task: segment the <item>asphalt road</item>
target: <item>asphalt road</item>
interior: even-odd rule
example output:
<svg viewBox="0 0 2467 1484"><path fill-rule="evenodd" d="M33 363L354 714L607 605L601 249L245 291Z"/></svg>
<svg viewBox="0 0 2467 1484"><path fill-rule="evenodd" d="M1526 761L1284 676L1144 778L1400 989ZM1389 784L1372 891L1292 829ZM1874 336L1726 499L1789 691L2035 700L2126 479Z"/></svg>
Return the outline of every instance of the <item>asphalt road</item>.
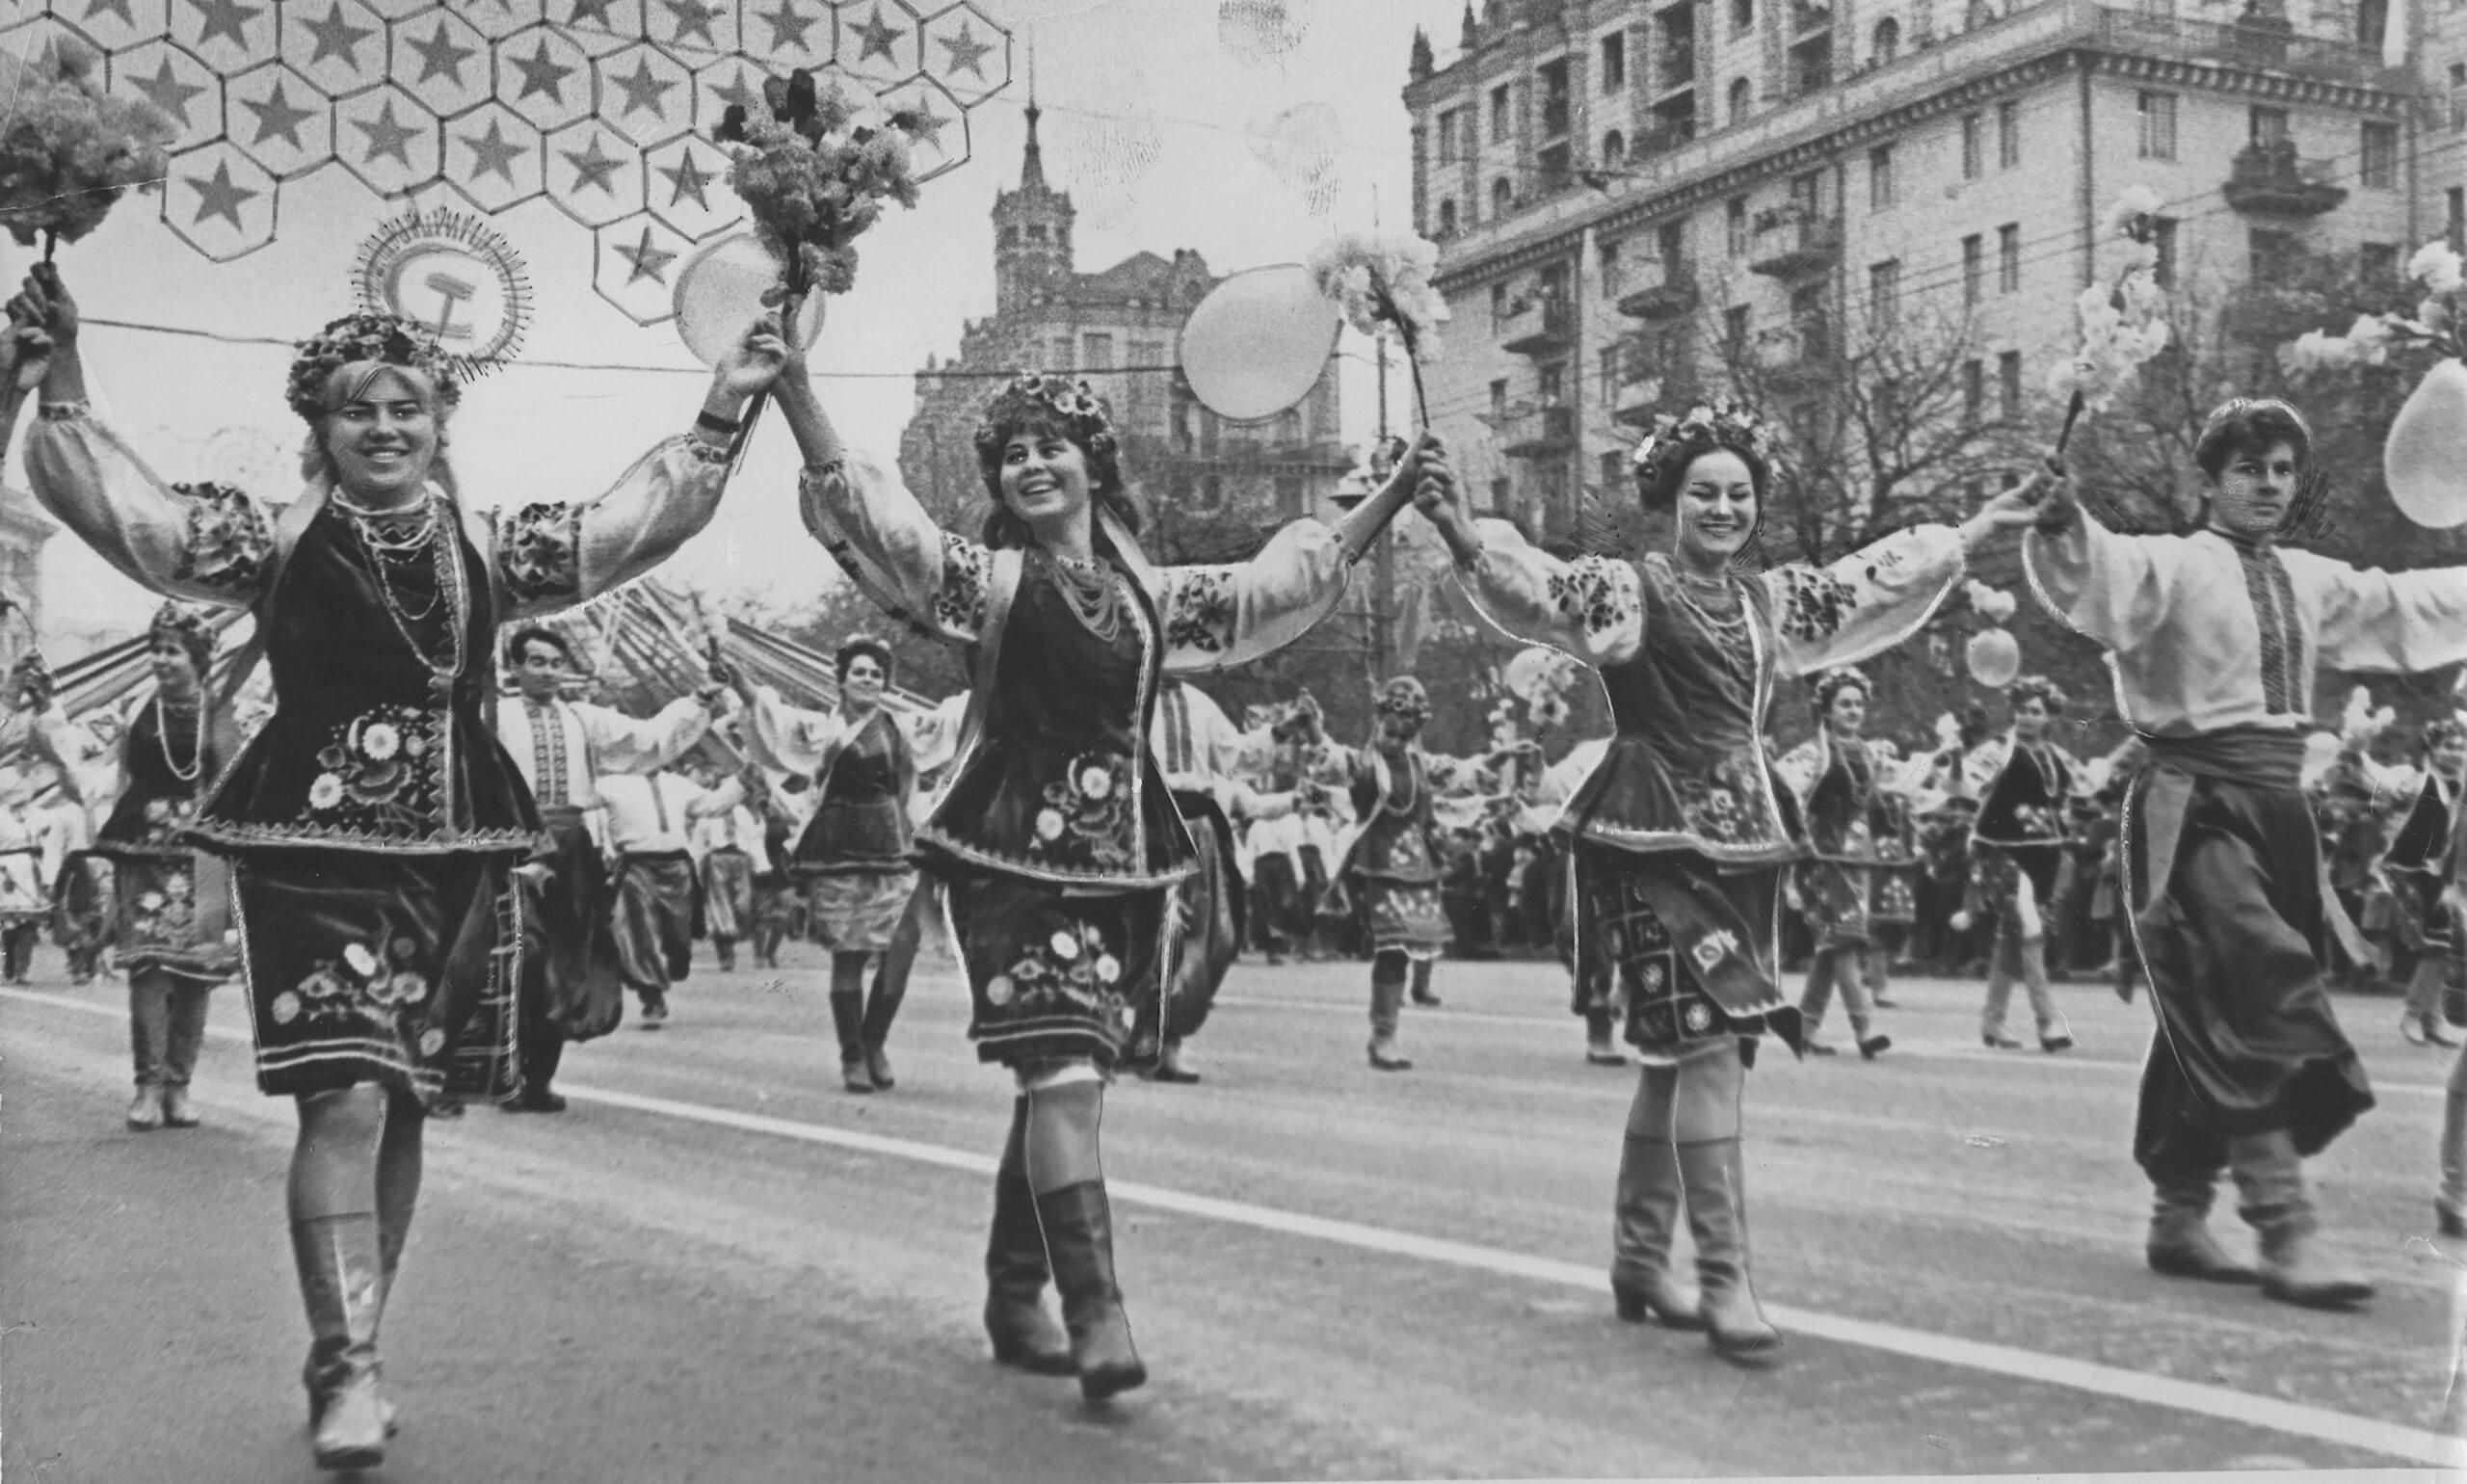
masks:
<svg viewBox="0 0 2467 1484"><path fill-rule="evenodd" d="M1365 1061L1364 967L1239 967L1194 1051L1201 1086L1121 1085L1107 1105L1122 1278L1151 1385L1105 1407L1083 1407L1073 1385L993 1367L978 1330L983 1232L1011 1089L964 1041L965 996L947 968L921 974L892 1045L899 1090L866 1099L840 1092L818 955L779 973L717 974L705 953L666 1031L623 1030L568 1054L562 1117L481 1110L431 1128L428 1192L385 1335L388 1380L408 1422L382 1475L390 1480L1131 1479L1947 1473L2424 1467L2451 1458L2462 1418L2451 1391L2467 1245L2432 1241L2430 1201L2445 1060L2399 1040L2394 1001L2345 1003L2383 1100L2315 1170L2337 1248L2382 1285L2369 1312L2324 1315L2146 1273L2139 1257L2147 1196L2126 1148L2148 1012L2088 985L2059 988L2082 1047L2061 1057L1980 1047L1975 984L1903 983L1885 1058L1792 1062L1773 1047L1749 1079L1749 1176L1759 1290L1792 1339L1779 1366L1751 1373L1718 1362L1699 1338L1617 1323L1605 1289L1610 1187L1633 1073L1587 1067L1558 971L1544 965L1444 965L1445 1008L1407 1012L1411 1074L1374 1074ZM129 1133L122 991L44 981L0 992L0 1462L13 1482L307 1479L297 1366L305 1337L280 1224L291 1109L253 1091L240 994L217 994L194 1131ZM2215 1225L2242 1245L2228 1192Z"/></svg>

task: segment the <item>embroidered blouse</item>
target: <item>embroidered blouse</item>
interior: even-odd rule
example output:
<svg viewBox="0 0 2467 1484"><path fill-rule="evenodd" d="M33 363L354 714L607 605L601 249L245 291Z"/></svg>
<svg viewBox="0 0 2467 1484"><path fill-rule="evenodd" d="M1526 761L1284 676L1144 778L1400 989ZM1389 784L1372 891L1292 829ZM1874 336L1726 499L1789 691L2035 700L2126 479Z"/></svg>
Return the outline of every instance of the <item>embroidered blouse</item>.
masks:
<svg viewBox="0 0 2467 1484"><path fill-rule="evenodd" d="M1913 766L1897 760L1890 744L1880 739L1838 738L1822 729L1784 756L1775 769L1799 800L1812 850L1817 859L1854 864L1909 862L1914 854L1909 836L1906 795L1913 786ZM1921 758L1916 768L1924 770L1929 760Z"/></svg>

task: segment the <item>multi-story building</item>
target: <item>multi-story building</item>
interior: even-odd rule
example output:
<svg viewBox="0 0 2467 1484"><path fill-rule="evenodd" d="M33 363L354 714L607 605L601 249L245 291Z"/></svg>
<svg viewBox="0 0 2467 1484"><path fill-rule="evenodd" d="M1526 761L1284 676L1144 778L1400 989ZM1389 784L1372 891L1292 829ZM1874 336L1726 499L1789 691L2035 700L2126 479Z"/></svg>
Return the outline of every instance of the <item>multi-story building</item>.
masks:
<svg viewBox="0 0 2467 1484"><path fill-rule="evenodd" d="M1923 307L1960 330L1964 391L1974 415L2017 411L2040 395L2052 364L2073 353L2075 295L2113 270L2116 246L2100 238L2106 207L2130 186L2149 186L2162 199L2162 269L2175 282L2265 280L2299 249L2388 272L2417 244L2467 216L2467 8L2449 0L1491 0L1465 14L1458 54L1443 68L1418 37L1405 98L1413 118L1416 222L1443 247L1438 282L1454 309L1433 408L1479 505L1562 534L1587 483L1617 485L1640 426L1745 363L1768 384L1822 391L1860 327Z"/></svg>
<svg viewBox="0 0 2467 1484"><path fill-rule="evenodd" d="M1019 369L1068 372L1086 379L1110 401L1120 437L1125 478L1154 523L1151 554L1179 559L1220 557L1256 543L1260 530L1319 510L1353 464L1340 441L1340 404L1335 362L1300 406L1261 424L1231 424L1198 403L1175 367L1178 332L1186 315L1220 281L1196 251L1177 250L1169 259L1145 251L1094 275L1074 271L1071 198L1047 183L1038 134L1039 109L1031 102L1021 184L998 195L994 209L995 312L964 327L960 356L917 374L915 411L902 437L901 466L928 508L955 528L974 530L988 499L971 442L979 412L1001 377Z"/></svg>

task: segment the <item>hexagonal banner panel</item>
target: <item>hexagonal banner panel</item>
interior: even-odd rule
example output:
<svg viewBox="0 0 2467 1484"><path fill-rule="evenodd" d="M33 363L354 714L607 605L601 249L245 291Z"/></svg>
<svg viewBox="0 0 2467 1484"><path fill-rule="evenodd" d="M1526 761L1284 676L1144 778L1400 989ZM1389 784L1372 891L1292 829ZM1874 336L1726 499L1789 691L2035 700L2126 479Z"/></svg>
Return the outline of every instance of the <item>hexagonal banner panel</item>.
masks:
<svg viewBox="0 0 2467 1484"><path fill-rule="evenodd" d="M763 116L768 112L761 93L765 75L762 69L741 58L733 58L700 68L694 73L695 94L692 123L695 133L711 138L730 104L743 104L751 115Z"/></svg>
<svg viewBox="0 0 2467 1484"><path fill-rule="evenodd" d="M541 23L546 19L545 0L454 0L454 10L484 35L492 40L500 40Z"/></svg>
<svg viewBox="0 0 2467 1484"><path fill-rule="evenodd" d="M686 68L659 48L638 43L594 62L599 89L598 115L638 146L647 146L665 142L691 127L693 105L692 78Z"/></svg>
<svg viewBox="0 0 2467 1484"><path fill-rule="evenodd" d="M842 69L879 83L898 80L924 70L918 44L920 30L916 13L899 0L845 0L838 6L834 59Z"/></svg>
<svg viewBox="0 0 2467 1484"><path fill-rule="evenodd" d="M961 3L929 18L924 25L924 72L941 83L964 105L973 106L1006 86L1010 75L1010 37L974 3Z"/></svg>
<svg viewBox="0 0 2467 1484"><path fill-rule="evenodd" d="M546 0L550 23L590 55L603 55L645 39L644 0Z"/></svg>
<svg viewBox="0 0 2467 1484"><path fill-rule="evenodd" d="M734 0L646 0L646 35L690 66L701 66L736 53L739 48L738 12Z"/></svg>
<svg viewBox="0 0 2467 1484"><path fill-rule="evenodd" d="M912 137L912 173L920 183L955 169L969 158L971 144L968 113L949 93L929 78L916 78L883 93L882 103Z"/></svg>
<svg viewBox="0 0 2467 1484"><path fill-rule="evenodd" d="M283 0L281 7L279 54L282 61L332 97L347 96L384 79L387 55L385 18L359 0Z"/></svg>
<svg viewBox="0 0 2467 1484"><path fill-rule="evenodd" d="M593 82L588 54L558 28L540 25L495 43L495 97L545 132L575 121L592 110Z"/></svg>
<svg viewBox="0 0 2467 1484"><path fill-rule="evenodd" d="M450 119L488 99L492 82L488 40L457 15L439 9L389 25L389 76L437 116Z"/></svg>
<svg viewBox="0 0 2467 1484"><path fill-rule="evenodd" d="M588 226L600 226L642 211L645 205L644 165L638 149L597 119L582 120L547 136L544 142L548 193L552 201L569 216Z"/></svg>
<svg viewBox="0 0 2467 1484"><path fill-rule="evenodd" d="M169 36L220 71L233 72L276 55L277 12L272 0L171 0Z"/></svg>
<svg viewBox="0 0 2467 1484"><path fill-rule="evenodd" d="M231 79L226 85L225 130L227 137L279 181L307 173L332 158L331 104L311 83L282 64L271 62Z"/></svg>
<svg viewBox="0 0 2467 1484"><path fill-rule="evenodd" d="M831 59L835 20L827 0L738 0L741 49L750 56L760 58L774 73L783 73L795 67L813 67Z"/></svg>
<svg viewBox="0 0 2467 1484"><path fill-rule="evenodd" d="M160 208L163 221L191 247L213 261L228 262L265 246L275 238L278 211L278 183L234 145L225 140L172 155Z"/></svg>
<svg viewBox="0 0 2467 1484"><path fill-rule="evenodd" d="M0 52L18 60L31 61L49 55L55 46L67 46L71 55L85 57L98 69L106 63L105 49L95 39L61 16L40 13L0 27Z"/></svg>
<svg viewBox="0 0 2467 1484"><path fill-rule="evenodd" d="M55 15L65 18L73 14L78 28L103 47L116 50L165 38L169 33L171 0L55 0ZM41 8L31 0L17 0L16 4L0 10L0 15L11 15Z"/></svg>
<svg viewBox="0 0 2467 1484"><path fill-rule="evenodd" d="M601 227L595 234L595 291L638 324L649 326L674 318L673 293L676 273L692 250L691 244L644 213Z"/></svg>
<svg viewBox="0 0 2467 1484"><path fill-rule="evenodd" d="M438 121L406 91L391 84L357 95L334 105L334 154L351 173L381 196L404 196L438 178L443 167L442 134Z"/></svg>
<svg viewBox="0 0 2467 1484"><path fill-rule="evenodd" d="M531 124L500 104L492 103L445 124L445 179L483 211L494 213L543 194L544 187L540 133Z"/></svg>
<svg viewBox="0 0 2467 1484"><path fill-rule="evenodd" d="M703 137L688 135L648 152L644 158L646 194L649 208L660 223L684 237L700 243L734 225L743 219L743 203L728 183L729 156Z"/></svg>
<svg viewBox="0 0 2467 1484"><path fill-rule="evenodd" d="M113 93L143 98L173 119L180 129L172 147L184 150L216 140L223 135L225 95L223 80L205 63L176 44L156 40L113 55L107 66L108 85Z"/></svg>

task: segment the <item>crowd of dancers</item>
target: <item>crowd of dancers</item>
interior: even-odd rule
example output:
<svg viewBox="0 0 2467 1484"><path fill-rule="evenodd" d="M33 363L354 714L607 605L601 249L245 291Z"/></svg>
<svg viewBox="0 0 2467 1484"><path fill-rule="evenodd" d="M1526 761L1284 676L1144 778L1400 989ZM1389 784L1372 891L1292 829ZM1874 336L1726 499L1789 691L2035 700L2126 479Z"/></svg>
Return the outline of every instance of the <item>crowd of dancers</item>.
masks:
<svg viewBox="0 0 2467 1484"><path fill-rule="evenodd" d="M1985 964L1982 1039L1998 1048L2017 980L2048 1054L2074 1044L2048 988L2049 943L2109 942L2157 1013L2133 1148L2156 1193L2149 1265L2312 1306L2351 1307L2372 1291L2325 1254L2304 1165L2373 1102L2326 993L2331 975L2376 953L2342 908L2376 879L2410 982L2455 986L2459 733L2432 734L2423 777L2390 775L2348 747L2306 792L2315 668L2420 672L2467 661L2467 570L2365 572L2273 542L2310 460L2310 433L2284 403L2223 406L2199 441L2208 523L2190 536L2122 536L2083 512L2053 462L1955 525L1915 524L1828 565L1744 570L1773 474L1765 430L1749 411L1719 402L1659 426L1636 455L1637 495L1676 530L1668 552L1563 559L1467 509L1444 447L1425 434L1340 524L1296 519L1245 563L1157 567L1145 558L1107 406L1082 383L1026 374L991 398L974 440L988 498L980 530L939 527L889 466L841 442L791 344L762 323L719 363L700 413L594 499L471 508L444 445L462 387L417 326L362 312L302 343L285 389L309 432L301 499L161 479L87 404L75 302L48 263L9 303L8 384L41 393L26 471L44 507L124 573L171 599L150 633L157 686L122 729L79 728L24 676L29 732L93 832L47 860L72 889L0 902L6 932L54 911L86 973L101 951L129 981L140 1126L196 1121L185 1095L212 987L245 985L260 1089L297 1103L289 1232L312 1342L303 1375L317 1463L371 1467L398 1422L379 1367L378 1332L416 1208L425 1121L483 1100L550 1113L563 1048L616 1027L631 993L645 1029L666 1022L697 932L767 967L792 928L827 947L843 1081L852 1094L894 1087L886 1043L927 924L946 924L970 995L969 1040L1017 1091L993 1193L984 1319L995 1360L1110 1397L1146 1380L1117 1282L1100 1127L1113 1076L1197 1077L1185 1048L1246 938L1277 956L1340 947L1368 957L1369 1067L1404 1072L1399 1017L1452 939L1551 939L1597 1062L1641 1062L1615 1179L1609 1285L1620 1316L1703 1332L1722 1357L1756 1364L1782 1345L1752 1285L1741 1147L1746 1076L1767 1038L1807 1055L1837 995L1863 1058L1890 1049L1875 1014L1896 954ZM756 394L771 397L803 457L796 497L812 537L887 619L964 652L971 688L936 709L891 705L892 650L860 635L836 652L836 704L805 710L713 653L706 685L640 719L579 700L573 645L546 621L650 571L712 517ZM1335 612L1354 565L1407 502L1440 532L1465 594L1502 631L1588 666L1608 697L1613 732L1550 767L1528 740L1456 758L1421 745L1432 699L1409 676L1380 686L1371 734L1340 741L1305 698L1243 729L1188 680L1270 655ZM2110 655L2132 748L2084 763L2049 740L2066 698L2043 678L2014 683L2003 735L1976 718L1908 757L1869 734L1865 660L1917 634L1981 548L2020 539L2034 598ZM196 604L251 612L273 709L243 736ZM2316 798L2399 820L2366 872L2343 883L2317 836ZM2257 1263L2230 1257L2205 1222L2223 1173L2260 1239ZM1777 755L1770 711L1794 676L1816 710L1813 738ZM2454 1095L2443 1223L2459 1220L2463 1097ZM1781 982L1786 925L1810 962L1797 994ZM2430 1040L2442 1007L2418 993L2406 1023ZM22 763L8 786L30 800L45 780Z"/></svg>

